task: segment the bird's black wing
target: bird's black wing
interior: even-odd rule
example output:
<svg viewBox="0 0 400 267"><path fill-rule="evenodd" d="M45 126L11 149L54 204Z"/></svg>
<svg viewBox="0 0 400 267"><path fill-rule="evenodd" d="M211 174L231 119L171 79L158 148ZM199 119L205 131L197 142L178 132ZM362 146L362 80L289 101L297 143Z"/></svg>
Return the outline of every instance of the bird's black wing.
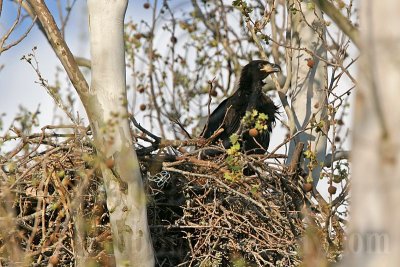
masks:
<svg viewBox="0 0 400 267"><path fill-rule="evenodd" d="M223 126L225 131L224 132L228 137L235 133L239 129L242 117L244 116L244 110L241 110L236 104L231 101L228 101L226 114L224 124Z"/></svg>
<svg viewBox="0 0 400 267"><path fill-rule="evenodd" d="M208 124L203 130L203 137L208 138L220 127L225 130L218 136L218 139L222 140L225 147L229 147L230 145L229 137L236 132L240 125L240 120L243 115L238 111L233 102L235 98L230 97L226 99L214 110L210 116Z"/></svg>
<svg viewBox="0 0 400 267"><path fill-rule="evenodd" d="M208 120L208 124L206 124L203 130L201 135L205 138L207 138L211 137L214 132L220 127L222 123L226 113L227 107L226 107L228 99L225 99L224 101L220 103L218 107L211 113Z"/></svg>

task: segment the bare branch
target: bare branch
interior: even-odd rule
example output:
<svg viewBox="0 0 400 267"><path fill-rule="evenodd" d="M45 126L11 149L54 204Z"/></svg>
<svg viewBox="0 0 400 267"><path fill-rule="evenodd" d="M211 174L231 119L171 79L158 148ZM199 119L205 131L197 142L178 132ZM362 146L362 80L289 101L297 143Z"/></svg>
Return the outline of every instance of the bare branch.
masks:
<svg viewBox="0 0 400 267"><path fill-rule="evenodd" d="M87 59L88 58L79 57L75 57L75 60L78 66L85 67L89 69L91 69L91 60Z"/></svg>
<svg viewBox="0 0 400 267"><path fill-rule="evenodd" d="M2 52L6 51L20 43L29 33L33 26L36 19L37 18L33 18L33 22L32 23L28 28L21 36L21 37L7 45L5 45L5 43L8 39L12 33L14 31L21 21L20 22L21 14L22 0L18 0L17 2L18 6L17 17L14 22L13 24L0 40L0 54L1 56ZM0 0L0 14L1 16L2 3Z"/></svg>
<svg viewBox="0 0 400 267"><path fill-rule="evenodd" d="M346 159L348 160L350 155L350 151L337 151L333 154L327 154L325 159L324 164L325 167L329 167L331 166L333 162L340 160Z"/></svg>
<svg viewBox="0 0 400 267"><path fill-rule="evenodd" d="M74 58L70 50L62 36L59 30L53 17L45 4L43 0L27 0L33 10L36 14L44 29L46 34L46 36L57 55L61 63L64 67L66 71L71 82L75 88L82 99L87 99L86 95L89 91L89 87ZM87 101L81 101L84 103Z"/></svg>
<svg viewBox="0 0 400 267"><path fill-rule="evenodd" d="M322 0L313 0L314 3L327 15L333 20L336 24L353 42L359 49L361 44L359 31L355 28L347 18L341 14L340 10L337 9L330 1Z"/></svg>

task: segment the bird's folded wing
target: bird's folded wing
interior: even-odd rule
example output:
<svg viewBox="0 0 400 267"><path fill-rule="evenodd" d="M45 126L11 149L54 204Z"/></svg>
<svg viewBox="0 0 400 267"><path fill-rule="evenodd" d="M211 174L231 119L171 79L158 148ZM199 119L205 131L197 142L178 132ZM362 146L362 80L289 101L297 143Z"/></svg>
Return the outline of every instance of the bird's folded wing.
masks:
<svg viewBox="0 0 400 267"><path fill-rule="evenodd" d="M208 124L206 124L202 132L202 136L206 138L209 138L221 125L224 119L226 112L227 108L226 105L229 98L227 99L226 99L222 102L220 104L211 114L208 120Z"/></svg>
<svg viewBox="0 0 400 267"><path fill-rule="evenodd" d="M224 122L223 125L225 132L228 137L233 134L239 129L241 121L241 115L233 106L229 106L227 109Z"/></svg>

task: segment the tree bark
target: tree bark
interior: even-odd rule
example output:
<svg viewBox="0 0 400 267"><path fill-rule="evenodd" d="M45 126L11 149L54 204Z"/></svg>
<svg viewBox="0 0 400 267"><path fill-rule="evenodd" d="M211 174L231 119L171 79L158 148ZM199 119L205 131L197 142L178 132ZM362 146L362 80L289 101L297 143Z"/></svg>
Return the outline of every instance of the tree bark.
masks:
<svg viewBox="0 0 400 267"><path fill-rule="evenodd" d="M91 123L96 146L101 157L105 160L113 159L114 164L113 168L101 167L107 195L107 204L110 216L116 262L117 266L154 266L154 255L147 220L146 199L137 157L133 147L128 118L127 103L124 40L124 18L128 0L111 1L107 0L88 0L89 14L92 70L92 77L90 91L90 101L87 112Z"/></svg>
<svg viewBox="0 0 400 267"><path fill-rule="evenodd" d="M43 0L27 0L37 16L51 45L65 69L71 82L78 93L87 113L91 126L98 155L103 160L108 162L107 166L102 163L102 171L107 197L107 204L110 215L111 228L113 236L114 252L117 266L154 266L154 255L147 220L146 200L137 157L133 147L128 118L126 88L124 42L123 34L125 13L128 1L124 0L89 0L90 31L92 64L92 79L90 88L79 69L52 16ZM82 259L78 259L78 263L83 263Z"/></svg>
<svg viewBox="0 0 400 267"><path fill-rule="evenodd" d="M399 87L400 81L400 43L399 18L400 2L394 0L374 1L361 1L361 56L359 64L359 86L356 94L352 159L352 202L349 241L347 250L348 256L341 266L398 266L400 261L400 212L398 206L400 202L400 138L400 109L399 105L400 93Z"/></svg>
<svg viewBox="0 0 400 267"><path fill-rule="evenodd" d="M291 87L289 92L291 99L291 106L294 116L294 122L297 131L303 131L294 138L290 145L288 162L291 162L291 156L297 144L302 141L305 145L305 149L310 149L316 156L317 163L311 168L308 167L309 159L302 164L304 169L311 172L314 188L317 185L326 153L327 139L325 134L329 129L326 116L327 108L327 64L318 58L326 58L326 49L323 43L325 36L325 25L323 20L321 11L315 6L311 8L307 3L298 1L289 1L289 11L292 18L292 42L291 46L294 48L292 52L292 74ZM320 124L322 127L319 132L314 128L310 129L311 123ZM313 63L311 67L307 64L307 59L311 59ZM312 55L306 52L304 48L312 52Z"/></svg>

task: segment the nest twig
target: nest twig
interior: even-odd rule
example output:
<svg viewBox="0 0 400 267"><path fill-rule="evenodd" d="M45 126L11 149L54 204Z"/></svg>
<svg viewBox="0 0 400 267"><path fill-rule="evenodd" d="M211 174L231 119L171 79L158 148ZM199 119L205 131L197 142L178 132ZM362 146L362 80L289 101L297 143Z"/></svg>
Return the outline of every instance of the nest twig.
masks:
<svg viewBox="0 0 400 267"><path fill-rule="evenodd" d="M140 156L143 177L148 191L148 214L158 266L226 266L242 263L248 266L298 266L301 262L301 239L306 227L300 208L306 203L311 203L302 188L302 179L297 174L297 164L288 167L279 161L280 155L239 155L237 166L229 165L224 153L209 159L197 158L202 149L209 149L207 142L199 140L169 142L152 137L157 144ZM0 157L1 200L0 215L0 261L1 265L24 262L32 266L40 266L55 262L59 266L72 266L84 259L86 264L94 263L103 266L113 266L112 241L104 191L98 167L99 158L95 154L86 128L72 126L62 128L63 133L56 133L56 129L44 128L41 134L25 135L17 132L6 140L16 140L20 143L12 150ZM174 146L195 145L199 141L197 148L190 152L169 154L164 149L168 144ZM331 214L312 217L322 231L326 228L323 219L335 217ZM317 205L309 204L318 214L329 213ZM247 169L251 170L248 177L242 173ZM331 243L340 244L337 240L330 237Z"/></svg>

